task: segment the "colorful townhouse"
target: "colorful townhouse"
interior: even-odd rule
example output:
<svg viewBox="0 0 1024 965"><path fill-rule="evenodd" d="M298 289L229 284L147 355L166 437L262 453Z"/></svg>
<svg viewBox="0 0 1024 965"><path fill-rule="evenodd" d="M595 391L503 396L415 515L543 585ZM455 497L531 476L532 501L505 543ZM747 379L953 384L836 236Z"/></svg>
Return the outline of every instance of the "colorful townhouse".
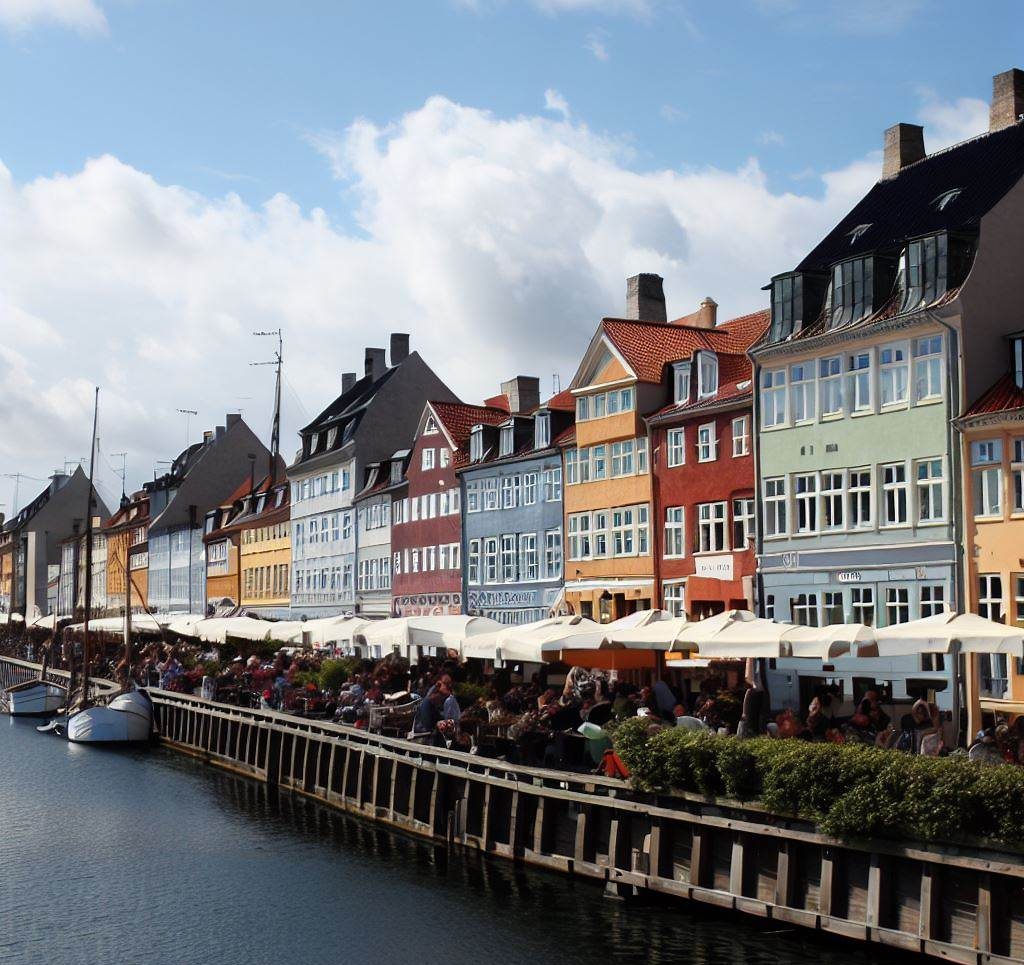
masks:
<svg viewBox="0 0 1024 965"><path fill-rule="evenodd" d="M148 534L148 604L151 610L162 613L175 612L206 613L208 602L206 582L207 572L204 538L207 513L217 507L254 475L254 466L269 466L270 454L239 414L228 413L224 425L204 433L202 442L191 445L174 459L169 472L142 487L149 499L150 519Z"/></svg>
<svg viewBox="0 0 1024 965"><path fill-rule="evenodd" d="M501 386L509 411L498 423L481 422L471 429L468 462L457 469L462 488L462 581L464 588L464 613L487 617L504 624L520 624L546 618L557 603L563 589L563 472L559 439L572 431L576 402L568 390L539 405L539 380L520 375Z"/></svg>
<svg viewBox="0 0 1024 965"><path fill-rule="evenodd" d="M355 612L356 599L357 547L355 493L365 479L368 466L388 459L396 452L410 448L425 403L431 398L454 401L455 397L417 353L409 351L409 335L393 333L390 340L390 367L383 348L366 348L362 378L351 372L342 376L342 394L301 431L301 448L287 474L291 489L292 555L291 607L296 616L324 616Z"/></svg>
<svg viewBox="0 0 1024 965"><path fill-rule="evenodd" d="M506 396L500 396L483 406L468 405L460 402L430 401L424 407L411 449L407 473L407 495L393 501L391 521L392 571L392 616L455 615L463 613L461 509L461 486L456 470L470 460L470 440L475 426L495 426L508 421L511 414Z"/></svg>
<svg viewBox="0 0 1024 965"><path fill-rule="evenodd" d="M112 615L122 615L129 605L132 613L144 611L148 595L148 544L149 498L143 489L129 496L123 496L120 505L104 526L103 531L107 546L107 607Z"/></svg>
<svg viewBox="0 0 1024 965"><path fill-rule="evenodd" d="M363 487L354 499L357 521L357 560L356 613L363 618L388 618L391 612L392 572L392 503L402 500L407 494L406 473L410 451L405 449L392 454L390 458L368 466Z"/></svg>
<svg viewBox="0 0 1024 965"><path fill-rule="evenodd" d="M756 550L756 492L754 479L752 366L745 352L767 329L770 313L762 311L716 325L715 331L733 336L729 348L698 348L672 363L669 370L671 402L646 419L652 461L654 540L659 597L662 607L674 615L700 619L731 608L753 609L755 596ZM708 301L707 311L717 311Z"/></svg>
<svg viewBox="0 0 1024 965"><path fill-rule="evenodd" d="M31 615L36 607L41 615L48 608L48 588L51 581L51 566L61 565L62 541L76 533L76 525L84 530L89 492L89 479L80 466L72 474L56 473L50 478L46 488L16 514L3 524L0 545L0 612L14 612ZM101 522L109 518L109 510L94 488L90 499L94 514ZM68 606L73 606L74 596L67 601Z"/></svg>
<svg viewBox="0 0 1024 965"><path fill-rule="evenodd" d="M240 542L239 526L233 525L235 520L251 511L253 483L248 479L231 494L226 502L208 511L205 516L203 540L205 564L205 597L212 616L230 612L236 608L241 597Z"/></svg>
<svg viewBox="0 0 1024 965"><path fill-rule="evenodd" d="M1007 371L954 422L962 438L963 456L962 484L966 556L966 608L991 620L1024 627L1024 333L1018 332L1007 338ZM985 654L968 661L970 733L977 733L983 712L1008 717L1024 713L1024 662L999 654Z"/></svg>
<svg viewBox="0 0 1024 965"><path fill-rule="evenodd" d="M626 318L603 318L568 389L576 400L575 434L564 442L565 577L564 604L572 611L607 623L639 610L660 606L653 528L659 524L653 517L653 490L646 418L661 411L671 399L674 363L692 359L702 351L710 361L720 352L742 351L742 342L731 330L716 326L716 304L706 298L695 313L668 322L661 277L643 273L628 280Z"/></svg>
<svg viewBox="0 0 1024 965"><path fill-rule="evenodd" d="M813 626L856 621L883 627L966 605L964 541L960 503L961 449L950 425L970 400L979 398L1005 370L1004 337L1024 300L1024 278L1016 267L1024 247L1024 126L1016 120L1024 104L1020 71L996 77L989 133L927 156L922 128L901 123L885 132L881 180L793 270L771 279L772 315L770 333L750 352L755 363L758 479L760 491L759 551L764 615ZM900 699L921 695L953 708L951 669L941 657L924 656L895 661L839 661L831 673L854 699L868 686ZM806 680L799 692L795 662L778 686L802 705L816 680Z"/></svg>
<svg viewBox="0 0 1024 965"><path fill-rule="evenodd" d="M259 485L249 513L237 521L239 533L240 603L246 613L263 618L286 619L290 618L291 558L290 486L286 480L283 467L273 480L265 480Z"/></svg>

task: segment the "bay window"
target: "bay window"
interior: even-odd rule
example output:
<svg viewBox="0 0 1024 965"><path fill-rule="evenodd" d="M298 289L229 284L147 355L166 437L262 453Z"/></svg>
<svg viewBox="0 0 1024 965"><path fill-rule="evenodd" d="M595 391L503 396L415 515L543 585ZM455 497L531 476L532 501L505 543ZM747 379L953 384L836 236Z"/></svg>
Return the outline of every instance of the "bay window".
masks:
<svg viewBox="0 0 1024 965"><path fill-rule="evenodd" d="M833 267L832 285L831 327L845 325L864 317L872 311L874 288L874 258L853 258Z"/></svg>
<svg viewBox="0 0 1024 965"><path fill-rule="evenodd" d="M633 455L635 442L631 439L612 444L612 477L619 477L633 474L634 470Z"/></svg>
<svg viewBox="0 0 1024 965"><path fill-rule="evenodd" d="M604 480L607 476L607 445L600 445L594 447L589 450L590 456L590 478L595 481Z"/></svg>

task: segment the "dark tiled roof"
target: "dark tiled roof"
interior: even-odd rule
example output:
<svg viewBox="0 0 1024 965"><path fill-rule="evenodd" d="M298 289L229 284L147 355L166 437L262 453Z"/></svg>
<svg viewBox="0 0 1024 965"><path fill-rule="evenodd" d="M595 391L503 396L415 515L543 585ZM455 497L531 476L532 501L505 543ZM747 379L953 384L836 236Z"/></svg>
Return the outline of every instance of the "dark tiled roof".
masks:
<svg viewBox="0 0 1024 965"><path fill-rule="evenodd" d="M839 261L872 251L899 247L905 239L946 230L975 230L983 217L1024 174L1024 124L1019 123L1003 130L985 134L931 155L905 168L895 177L877 182L867 194L803 260L797 270L824 270ZM962 192L942 210L934 203L943 193L958 188ZM869 226L851 244L851 231L862 225Z"/></svg>
<svg viewBox="0 0 1024 965"><path fill-rule="evenodd" d="M1012 373L1008 373L1004 375L965 411L963 418L1014 410L1024 408L1024 391L1017 386Z"/></svg>

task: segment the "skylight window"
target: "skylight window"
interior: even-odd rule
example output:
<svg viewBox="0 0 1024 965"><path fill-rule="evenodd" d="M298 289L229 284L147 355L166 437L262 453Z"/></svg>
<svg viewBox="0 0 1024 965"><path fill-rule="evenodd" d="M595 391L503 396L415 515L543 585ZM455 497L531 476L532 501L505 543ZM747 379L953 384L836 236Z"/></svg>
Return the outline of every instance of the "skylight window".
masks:
<svg viewBox="0 0 1024 965"><path fill-rule="evenodd" d="M943 211L950 204L962 193L962 189L956 188L945 191L934 199L933 203L939 211Z"/></svg>
<svg viewBox="0 0 1024 965"><path fill-rule="evenodd" d="M853 230L848 233L851 245L856 243L856 241L866 233L871 228L871 223L857 225Z"/></svg>

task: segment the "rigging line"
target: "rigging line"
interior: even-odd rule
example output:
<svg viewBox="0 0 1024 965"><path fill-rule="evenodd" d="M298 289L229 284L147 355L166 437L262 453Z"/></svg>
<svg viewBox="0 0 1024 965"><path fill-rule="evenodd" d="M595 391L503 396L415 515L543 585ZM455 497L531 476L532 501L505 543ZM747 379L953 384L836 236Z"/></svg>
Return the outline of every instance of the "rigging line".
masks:
<svg viewBox="0 0 1024 965"><path fill-rule="evenodd" d="M282 373L282 381L289 392L293 402L296 404L303 418L303 422L308 422L310 418L309 411L303 403L295 388L291 383L287 376Z"/></svg>

